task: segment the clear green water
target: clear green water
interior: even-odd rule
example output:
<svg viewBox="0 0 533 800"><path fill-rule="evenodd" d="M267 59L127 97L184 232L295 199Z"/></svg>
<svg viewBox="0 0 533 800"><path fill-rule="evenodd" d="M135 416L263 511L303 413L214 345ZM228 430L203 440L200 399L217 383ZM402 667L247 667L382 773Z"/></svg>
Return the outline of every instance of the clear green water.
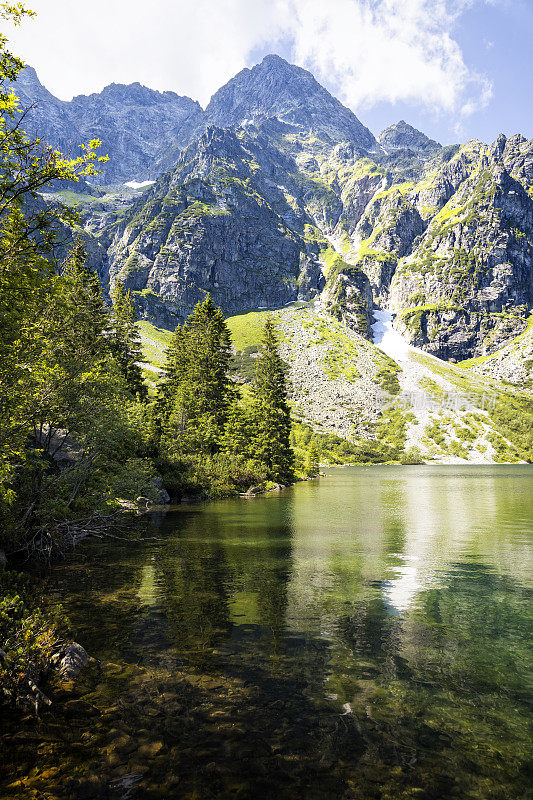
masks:
<svg viewBox="0 0 533 800"><path fill-rule="evenodd" d="M529 466L461 467L356 467L334 470L326 479L300 484L280 494L182 508L142 523L140 536L162 538L139 544L110 543L89 545L55 569L48 582L69 615L78 639L101 663L91 669L73 694L55 689L55 704L39 723L6 721L1 744L6 798L257 798L384 800L466 798L508 800L528 797L528 770L531 763L530 667L533 519L533 468Z"/></svg>

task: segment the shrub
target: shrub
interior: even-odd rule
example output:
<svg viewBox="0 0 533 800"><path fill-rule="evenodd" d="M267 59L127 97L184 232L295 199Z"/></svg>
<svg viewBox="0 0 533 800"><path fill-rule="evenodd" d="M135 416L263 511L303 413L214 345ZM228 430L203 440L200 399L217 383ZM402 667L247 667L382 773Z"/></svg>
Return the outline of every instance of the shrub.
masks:
<svg viewBox="0 0 533 800"><path fill-rule="evenodd" d="M2 567L0 571L0 701L38 709L40 695L37 684L43 673L49 665L52 655L58 650L60 643L60 631L67 625L60 605L49 611L45 611L38 607L38 597L29 577L16 572L6 570Z"/></svg>

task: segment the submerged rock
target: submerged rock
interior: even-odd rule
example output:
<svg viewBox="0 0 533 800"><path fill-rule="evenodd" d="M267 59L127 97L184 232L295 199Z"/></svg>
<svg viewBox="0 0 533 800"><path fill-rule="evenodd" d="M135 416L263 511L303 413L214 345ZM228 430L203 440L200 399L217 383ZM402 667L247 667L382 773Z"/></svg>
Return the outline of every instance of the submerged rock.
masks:
<svg viewBox="0 0 533 800"><path fill-rule="evenodd" d="M80 644L74 642L67 646L65 652L58 665L58 673L62 680L66 681L70 681L74 680L89 662L90 658L87 652Z"/></svg>

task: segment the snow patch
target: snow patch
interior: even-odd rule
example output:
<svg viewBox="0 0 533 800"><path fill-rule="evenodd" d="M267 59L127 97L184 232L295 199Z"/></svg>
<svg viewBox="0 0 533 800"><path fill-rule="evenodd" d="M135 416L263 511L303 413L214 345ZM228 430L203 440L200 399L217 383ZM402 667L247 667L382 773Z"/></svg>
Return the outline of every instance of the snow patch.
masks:
<svg viewBox="0 0 533 800"><path fill-rule="evenodd" d="M371 326L373 334L373 343L380 349L396 361L405 361L409 359L409 351L412 349L407 341L393 326L393 316L391 312L382 310L374 310L373 315L376 322Z"/></svg>
<svg viewBox="0 0 533 800"><path fill-rule="evenodd" d="M136 189L144 188L156 182L152 180L151 180L141 182L135 181L129 181L124 183L124 186L131 188Z"/></svg>

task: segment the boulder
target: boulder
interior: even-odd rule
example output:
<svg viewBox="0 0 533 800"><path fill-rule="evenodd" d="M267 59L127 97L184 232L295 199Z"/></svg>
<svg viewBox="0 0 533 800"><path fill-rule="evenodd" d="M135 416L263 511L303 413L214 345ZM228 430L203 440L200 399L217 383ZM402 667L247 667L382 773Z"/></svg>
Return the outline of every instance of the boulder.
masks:
<svg viewBox="0 0 533 800"><path fill-rule="evenodd" d="M66 681L71 681L76 678L89 661L89 656L84 648L76 642L71 642L66 648L63 656L59 662L58 667L59 676Z"/></svg>

